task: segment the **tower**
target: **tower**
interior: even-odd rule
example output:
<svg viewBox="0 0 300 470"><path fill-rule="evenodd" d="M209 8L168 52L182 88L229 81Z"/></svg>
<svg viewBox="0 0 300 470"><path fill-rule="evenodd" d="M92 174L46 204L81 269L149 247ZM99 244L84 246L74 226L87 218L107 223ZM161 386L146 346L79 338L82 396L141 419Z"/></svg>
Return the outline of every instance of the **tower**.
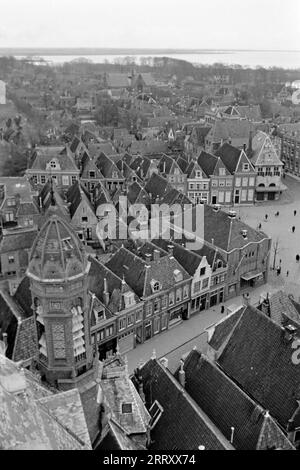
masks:
<svg viewBox="0 0 300 470"><path fill-rule="evenodd" d="M76 387L80 389L93 379L94 370L93 365L93 355L88 314L88 304L87 277L89 269L89 263L80 241L72 228L66 221L54 214L46 222L41 229L34 243L31 251L27 274L30 279L33 309L38 341L37 361L39 370L47 382L59 389L66 390Z"/></svg>

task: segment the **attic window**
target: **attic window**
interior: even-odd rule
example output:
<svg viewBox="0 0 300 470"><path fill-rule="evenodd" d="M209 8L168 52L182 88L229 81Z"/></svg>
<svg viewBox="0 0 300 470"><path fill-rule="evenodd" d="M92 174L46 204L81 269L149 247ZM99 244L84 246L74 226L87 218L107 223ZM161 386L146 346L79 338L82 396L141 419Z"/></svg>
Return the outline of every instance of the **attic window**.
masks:
<svg viewBox="0 0 300 470"><path fill-rule="evenodd" d="M247 163L243 163L243 171L249 171L249 164Z"/></svg>
<svg viewBox="0 0 300 470"><path fill-rule="evenodd" d="M118 179L118 173L114 171L113 173L112 171L112 177L116 179L117 177Z"/></svg>
<svg viewBox="0 0 300 470"><path fill-rule="evenodd" d="M122 413L123 414L131 414L133 410L132 409L132 403L122 403L121 407Z"/></svg>
<svg viewBox="0 0 300 470"><path fill-rule="evenodd" d="M55 169L57 165L56 162L57 161L50 161L50 167Z"/></svg>
<svg viewBox="0 0 300 470"><path fill-rule="evenodd" d="M159 281L152 280L151 283L152 290L153 292L157 292L161 289L161 285Z"/></svg>
<svg viewBox="0 0 300 470"><path fill-rule="evenodd" d="M174 273L174 279L176 283L182 281L183 279L183 275L181 271L177 269L175 269L173 275Z"/></svg>
<svg viewBox="0 0 300 470"><path fill-rule="evenodd" d="M159 420L163 412L164 411L162 406L161 406L157 400L155 400L155 401L151 406L149 410L149 412L151 416L150 424L150 428L151 430L154 429L155 426Z"/></svg>

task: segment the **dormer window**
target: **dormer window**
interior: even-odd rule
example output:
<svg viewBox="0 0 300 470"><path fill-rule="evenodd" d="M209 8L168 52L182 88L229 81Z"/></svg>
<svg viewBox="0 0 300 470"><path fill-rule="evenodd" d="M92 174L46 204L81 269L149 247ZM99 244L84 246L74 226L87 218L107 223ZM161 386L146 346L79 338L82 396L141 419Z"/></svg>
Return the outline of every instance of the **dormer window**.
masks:
<svg viewBox="0 0 300 470"><path fill-rule="evenodd" d="M129 307L130 306L135 304L134 292L126 292L124 295L125 308Z"/></svg>
<svg viewBox="0 0 300 470"><path fill-rule="evenodd" d="M153 280L151 282L152 291L155 292L156 292L160 291L161 287L161 285L159 281Z"/></svg>
<svg viewBox="0 0 300 470"><path fill-rule="evenodd" d="M54 169L56 169L57 164L56 163L55 161L51 161L50 163L50 167Z"/></svg>
<svg viewBox="0 0 300 470"><path fill-rule="evenodd" d="M219 176L225 176L225 168L219 168Z"/></svg>
<svg viewBox="0 0 300 470"><path fill-rule="evenodd" d="M181 281L183 280L183 276L182 272L178 269L175 269L173 273L174 277L174 279L176 283Z"/></svg>
<svg viewBox="0 0 300 470"><path fill-rule="evenodd" d="M118 173L114 171L113 173L112 171L112 178L117 179L118 177Z"/></svg>
<svg viewBox="0 0 300 470"><path fill-rule="evenodd" d="M201 171L197 170L196 173L196 178L201 178L202 176L202 175Z"/></svg>
<svg viewBox="0 0 300 470"><path fill-rule="evenodd" d="M250 167L248 163L243 163L243 171L249 171Z"/></svg>
<svg viewBox="0 0 300 470"><path fill-rule="evenodd" d="M132 414L133 409L132 408L132 403L122 403L121 408L122 415L123 414Z"/></svg>

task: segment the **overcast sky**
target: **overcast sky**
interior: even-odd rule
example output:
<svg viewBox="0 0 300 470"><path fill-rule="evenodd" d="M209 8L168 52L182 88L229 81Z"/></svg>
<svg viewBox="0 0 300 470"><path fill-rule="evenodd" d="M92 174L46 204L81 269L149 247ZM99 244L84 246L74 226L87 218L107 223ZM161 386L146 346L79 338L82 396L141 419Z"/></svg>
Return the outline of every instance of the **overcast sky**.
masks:
<svg viewBox="0 0 300 470"><path fill-rule="evenodd" d="M272 49L300 49L300 0L113 0L0 0L1 13L0 32L0 47L79 47L168 48Z"/></svg>

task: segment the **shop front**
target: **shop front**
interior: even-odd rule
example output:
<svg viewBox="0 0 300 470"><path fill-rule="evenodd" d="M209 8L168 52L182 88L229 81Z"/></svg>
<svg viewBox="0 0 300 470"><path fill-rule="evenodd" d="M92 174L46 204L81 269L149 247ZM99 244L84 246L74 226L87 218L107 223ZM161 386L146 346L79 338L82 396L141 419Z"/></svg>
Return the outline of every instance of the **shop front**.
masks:
<svg viewBox="0 0 300 470"><path fill-rule="evenodd" d="M260 271L251 271L242 275L241 276L240 285L241 289L252 288L256 287L264 282L264 274Z"/></svg>
<svg viewBox="0 0 300 470"><path fill-rule="evenodd" d="M168 321L169 328L179 323L184 319L188 319L188 303L185 303L169 311L169 323Z"/></svg>

